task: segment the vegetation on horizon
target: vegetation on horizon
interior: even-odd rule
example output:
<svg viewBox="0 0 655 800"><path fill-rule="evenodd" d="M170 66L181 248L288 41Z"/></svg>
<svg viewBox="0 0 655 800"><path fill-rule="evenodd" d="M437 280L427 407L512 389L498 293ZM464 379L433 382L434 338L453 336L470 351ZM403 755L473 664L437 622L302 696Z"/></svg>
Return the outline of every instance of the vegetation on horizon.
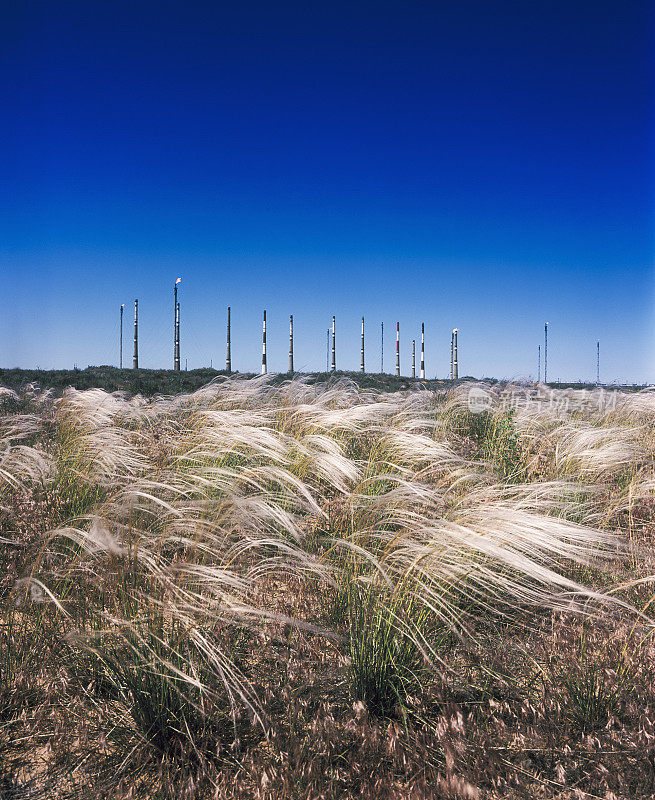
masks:
<svg viewBox="0 0 655 800"><path fill-rule="evenodd" d="M233 372L230 377L225 371L207 367L189 370L155 369L140 368L136 370L105 365L101 366L89 366L83 369L59 370L0 368L0 385L21 393L35 388L52 389L58 396L71 387L78 390L101 389L110 392L124 392L130 395L141 394L148 397L158 394L174 394L197 391L215 378L235 377L260 379L260 374ZM347 378L361 388L382 391L398 391L420 386L437 389L477 380L471 376L464 376L456 382L446 378L434 378L422 379L385 373L350 371L338 371L334 373L323 372L313 373L295 373L295 377L313 383L324 383ZM596 386L587 382L550 382L551 388L592 389ZM289 379L289 374L271 372L266 379L274 385L280 385ZM643 385L620 385L612 382L606 388L632 391L644 389ZM507 385L509 381L500 381L484 378L487 383Z"/></svg>

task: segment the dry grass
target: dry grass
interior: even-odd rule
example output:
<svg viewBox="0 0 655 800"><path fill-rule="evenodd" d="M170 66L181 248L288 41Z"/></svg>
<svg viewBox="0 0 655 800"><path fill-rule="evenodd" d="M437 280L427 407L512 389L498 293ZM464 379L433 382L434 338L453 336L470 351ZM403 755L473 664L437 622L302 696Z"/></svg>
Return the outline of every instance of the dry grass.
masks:
<svg viewBox="0 0 655 800"><path fill-rule="evenodd" d="M555 391L543 402L544 387L528 387L537 399L508 406L509 387L477 386L491 397L490 411L474 415L467 406L468 387L379 394L346 381L319 386L298 380L275 386L265 379L220 379L191 394L147 399L98 390L68 391L60 398L31 389L0 394L0 495L2 574L0 581L0 719L1 797L177 798L388 797L651 797L655 789L655 706L652 611L655 397L649 393L604 395L599 392Z"/></svg>

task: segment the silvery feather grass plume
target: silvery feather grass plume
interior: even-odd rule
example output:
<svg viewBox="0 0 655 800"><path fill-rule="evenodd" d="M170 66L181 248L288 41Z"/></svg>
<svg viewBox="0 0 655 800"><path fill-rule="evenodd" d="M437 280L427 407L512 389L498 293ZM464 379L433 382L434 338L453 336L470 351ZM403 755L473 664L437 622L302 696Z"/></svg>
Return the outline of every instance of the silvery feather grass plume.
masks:
<svg viewBox="0 0 655 800"><path fill-rule="evenodd" d="M34 484L43 485L52 474L52 463L40 452L32 447L17 445L3 446L0 452L0 487L3 483L7 489L19 489Z"/></svg>
<svg viewBox="0 0 655 800"><path fill-rule="evenodd" d="M380 456L397 469L401 470L407 475L439 475L459 473L466 465L465 459L454 452L447 442L439 440L415 428L424 429L429 426L429 422L415 419L409 425L405 424L397 428L391 428L383 432L380 438L379 448Z"/></svg>
<svg viewBox="0 0 655 800"><path fill-rule="evenodd" d="M33 485L44 485L53 473L53 465L51 460L43 450L25 443L36 439L43 434L43 422L37 414L21 414L0 417L0 490L14 490Z"/></svg>
<svg viewBox="0 0 655 800"><path fill-rule="evenodd" d="M585 481L593 482L610 478L641 462L653 452L652 425L648 425L646 411L655 412L655 396L650 392L645 393L609 392L603 389L589 390L552 389L544 386L528 387L521 385L472 383L455 387L443 410L444 417L467 413L469 393L473 387L484 391L489 397L489 414L493 420L510 414L526 458L526 470L529 474L544 457L550 462L551 477L568 479L574 476Z"/></svg>
<svg viewBox="0 0 655 800"><path fill-rule="evenodd" d="M639 430L629 426L598 427L594 426L568 423L557 428L551 435L555 450L555 464L560 475L575 473L587 479L609 477L640 461L643 457L639 443Z"/></svg>
<svg viewBox="0 0 655 800"><path fill-rule="evenodd" d="M9 399L14 401L18 401L19 397L18 393L14 390L0 385L0 398L5 399Z"/></svg>
<svg viewBox="0 0 655 800"><path fill-rule="evenodd" d="M585 481L596 481L608 479L643 461L647 454L643 438L644 431L634 426L626 425L601 426L594 422L580 419L562 420L546 416L537 411L521 411L516 417L516 429L530 456L528 462L528 470L538 462L539 456L547 454L553 476L564 478L576 476Z"/></svg>
<svg viewBox="0 0 655 800"><path fill-rule="evenodd" d="M652 427L655 417L655 392L651 386L636 392L631 392L609 389L599 389L589 392L590 405L597 409L597 418L604 422L622 424L648 424Z"/></svg>
<svg viewBox="0 0 655 800"><path fill-rule="evenodd" d="M138 450L139 433L130 428L136 416L135 411L141 404L139 400L130 402L117 393L111 394L99 389L80 391L68 388L58 404L57 413L60 465L76 479L89 484L94 483L106 487L142 473L148 462Z"/></svg>
<svg viewBox="0 0 655 800"><path fill-rule="evenodd" d="M504 487L486 486L470 489L450 508L442 492L430 490L427 486L398 481L385 495L357 498L356 527L348 541L374 555L376 566L387 582L409 586L415 600L438 612L441 619L454 629L460 629L466 620L457 598L462 596L493 608L493 604L531 604L570 607L573 598L584 601L594 595L559 572L563 563L592 563L616 550L616 538L549 514L566 504L560 494L567 491L566 484L555 484L539 494L513 487L513 492L504 492Z"/></svg>
<svg viewBox="0 0 655 800"><path fill-rule="evenodd" d="M573 519L591 520L587 480L607 479L633 459L639 445L630 428L616 423L609 437L591 423L575 423L547 414L517 415L516 434L529 452L543 430L554 448L554 479L542 483L501 484L483 459L463 456L451 422L467 409L464 390L379 395L360 391L353 382L339 381L320 386L294 379L277 388L266 378L220 378L193 394L144 400L96 390L67 392L57 406L55 458L70 477L103 488L90 505L52 534L33 575L47 586L46 554L56 566L50 577L61 598L104 597L89 635L98 653L118 636L126 653L139 651L142 663L203 694L221 685L231 699L255 709L255 693L218 636L223 626L267 633L271 622L317 627L318 619L294 617L284 610L291 582L310 582L326 595L354 581L381 587L380 598L400 593L443 625L462 633L475 605L507 614L512 606L563 606L595 595L566 576L561 565L587 563L615 550L615 539ZM420 641L421 634L406 621L405 630ZM328 546L316 549L317 530Z"/></svg>

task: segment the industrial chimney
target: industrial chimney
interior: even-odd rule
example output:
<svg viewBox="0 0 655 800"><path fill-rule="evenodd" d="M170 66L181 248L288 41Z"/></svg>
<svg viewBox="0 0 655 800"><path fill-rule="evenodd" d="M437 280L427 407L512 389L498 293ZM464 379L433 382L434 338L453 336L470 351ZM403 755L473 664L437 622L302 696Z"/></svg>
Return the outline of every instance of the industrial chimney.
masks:
<svg viewBox="0 0 655 800"><path fill-rule="evenodd" d="M425 375L424 352L424 323L422 323L421 330L421 353L420 376L421 379L425 379Z"/></svg>
<svg viewBox="0 0 655 800"><path fill-rule="evenodd" d="M332 333L332 341L331 364L331 372L336 372L336 349L335 326L335 317L333 314Z"/></svg>
<svg viewBox="0 0 655 800"><path fill-rule="evenodd" d="M232 366L231 361L231 309L228 305L227 312L227 338L226 361L226 371L228 375L230 375Z"/></svg>
<svg viewBox="0 0 655 800"><path fill-rule="evenodd" d="M262 359L262 363L261 374L267 374L267 365L266 342L266 310L264 310L263 315L263 340Z"/></svg>
<svg viewBox="0 0 655 800"><path fill-rule="evenodd" d="M134 315L134 341L133 364L133 369L138 369L138 299L135 300Z"/></svg>
<svg viewBox="0 0 655 800"><path fill-rule="evenodd" d="M399 340L399 322L397 322L397 331L396 354L396 376L400 376L400 363Z"/></svg>

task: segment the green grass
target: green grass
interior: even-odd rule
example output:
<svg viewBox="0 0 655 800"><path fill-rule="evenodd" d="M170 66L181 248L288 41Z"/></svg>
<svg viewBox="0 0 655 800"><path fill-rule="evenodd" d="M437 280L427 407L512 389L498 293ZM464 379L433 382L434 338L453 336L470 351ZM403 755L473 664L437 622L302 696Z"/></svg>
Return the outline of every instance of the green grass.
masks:
<svg viewBox="0 0 655 800"><path fill-rule="evenodd" d="M425 613L417 611L411 594L405 596L401 586L395 593L390 593L371 582L354 581L348 589L347 610L352 689L354 697L364 702L372 713L384 716L391 714L397 707L403 708L409 694L419 692L429 671L425 653L420 648L421 627L425 620Z"/></svg>

